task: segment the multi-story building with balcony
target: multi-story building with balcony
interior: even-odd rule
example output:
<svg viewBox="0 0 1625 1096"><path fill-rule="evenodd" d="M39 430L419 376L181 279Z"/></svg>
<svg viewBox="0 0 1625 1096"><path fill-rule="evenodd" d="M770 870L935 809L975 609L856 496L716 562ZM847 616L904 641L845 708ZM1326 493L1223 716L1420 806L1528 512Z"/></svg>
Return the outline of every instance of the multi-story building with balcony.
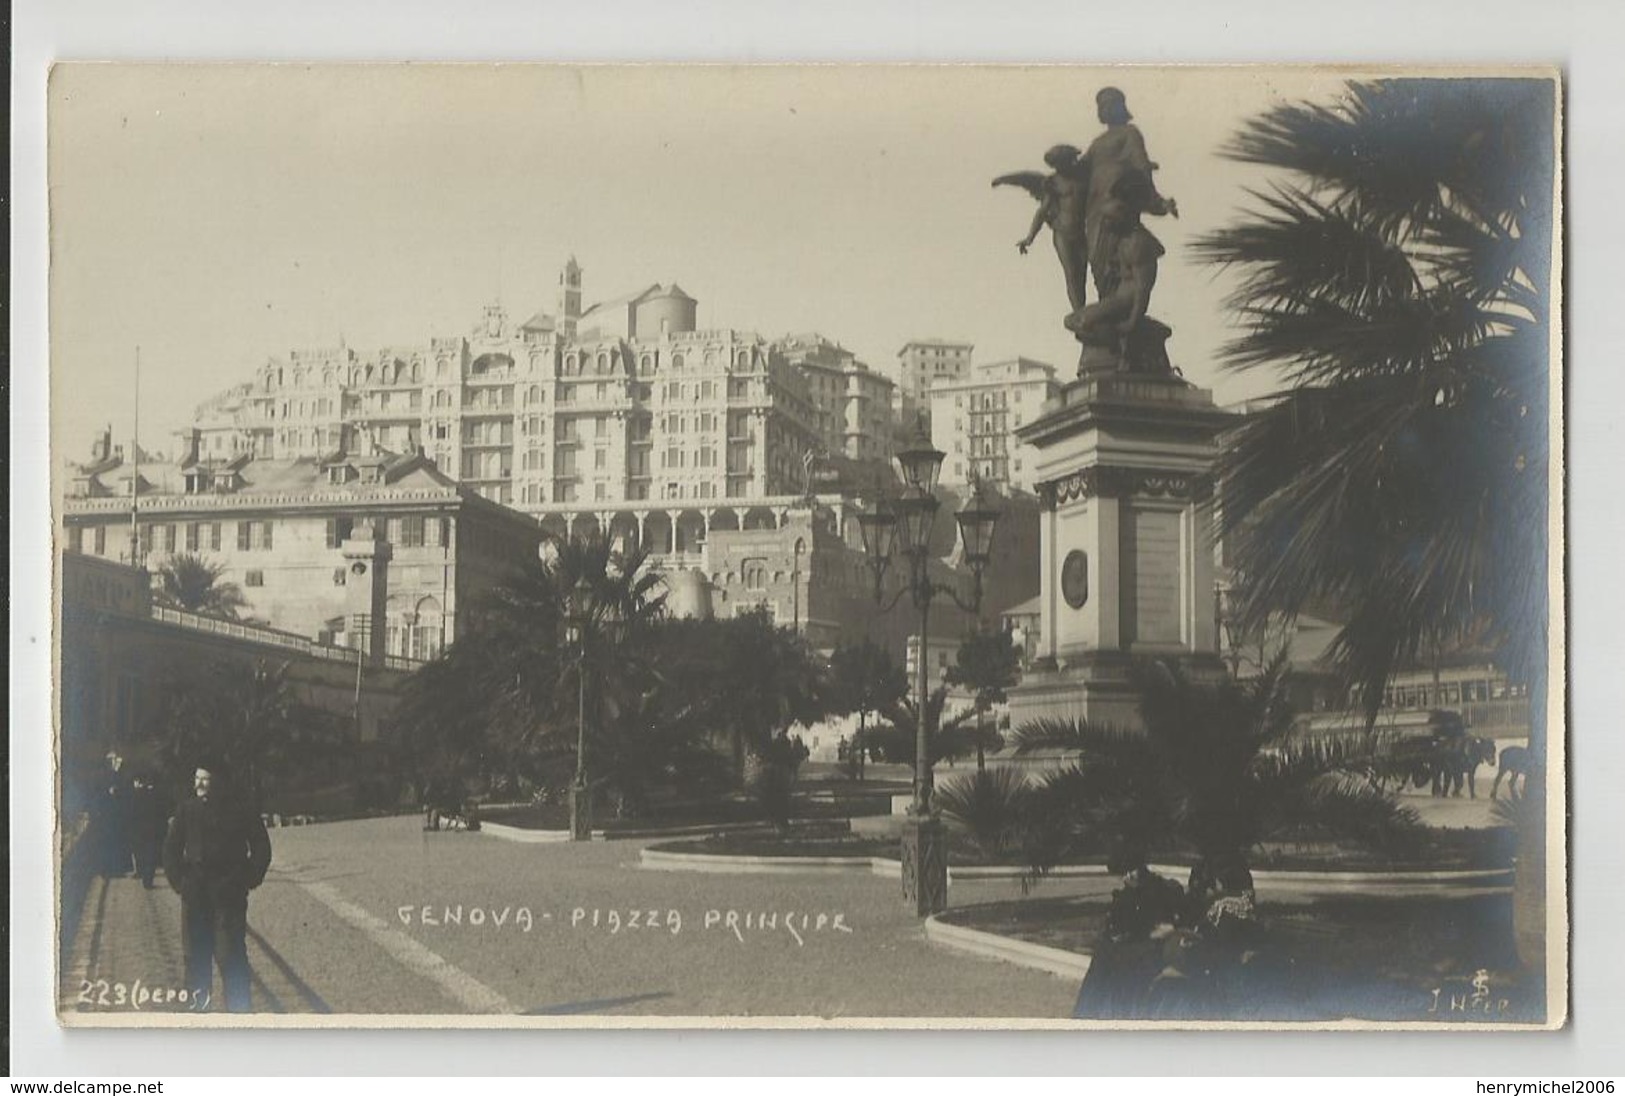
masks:
<svg viewBox="0 0 1625 1096"><path fill-rule="evenodd" d="M895 383L871 369L848 350L817 333L789 336L774 345L805 378L813 411L813 425L826 452L857 460L889 460L892 454L895 417L893 406Z"/></svg>
<svg viewBox="0 0 1625 1096"><path fill-rule="evenodd" d="M173 471L174 483L142 486L139 523L155 527L135 555L157 562L170 544L187 545L190 525L213 520L191 512L202 490L236 501L207 504L230 513L218 550L256 609L276 626L312 636L333 631L338 615L317 604L298 605L246 580L281 583L267 568L251 568L260 487L288 475L313 492L351 487L324 480L346 455L377 454L386 485L431 479L446 507L528 521L540 537L603 533L622 543L646 545L664 571L703 574L716 612L727 616L762 603L824 646L865 634L877 625L851 495L891 476L894 385L831 340L812 334L771 341L752 331L699 328L697 302L677 285L654 285L620 298L583 308L581 270L572 260L560 275L558 309L516 322L501 305L490 305L470 332L363 354L349 348L297 352L258 367L251 380L205 402L183 444L194 461ZM127 556L128 484L79 469L67 512L70 538L85 552ZM419 533L404 522L384 529L396 557L444 546L450 531ZM348 499L323 497L299 504L324 521L347 514ZM968 358L969 346L942 343L945 363ZM288 566L316 567L301 546ZM277 556L293 534L273 528ZM391 638L389 649L412 650L410 636ZM944 582L968 578L948 568ZM235 547L247 522L247 547Z"/></svg>
<svg viewBox="0 0 1625 1096"><path fill-rule="evenodd" d="M811 336L774 343L751 331L697 328L697 302L676 285L656 286L582 309L580 268L572 261L561 274L559 310L514 323L500 305L489 306L472 332L360 356L354 349L302 350L260 366L253 379L200 405L194 422L207 457L314 458L367 443L398 453L421 452L440 469L487 499L540 515L625 501L695 504L796 495L805 489L804 453L821 450L859 459L886 459L891 441L889 384L831 342Z"/></svg>
<svg viewBox="0 0 1625 1096"><path fill-rule="evenodd" d="M976 366L965 378L933 387L931 394L931 431L934 444L946 454L940 480L945 484L960 485L968 483L972 477L1029 492L1035 485L1031 448L1021 443L1015 433L1024 424L1037 417L1045 401L1060 391L1053 365L1020 357Z"/></svg>

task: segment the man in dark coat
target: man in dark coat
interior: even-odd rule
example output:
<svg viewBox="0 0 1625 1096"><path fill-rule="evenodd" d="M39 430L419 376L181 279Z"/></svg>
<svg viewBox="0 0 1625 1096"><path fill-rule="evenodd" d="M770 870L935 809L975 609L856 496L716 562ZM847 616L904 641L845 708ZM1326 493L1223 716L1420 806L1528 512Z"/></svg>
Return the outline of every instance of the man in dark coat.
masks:
<svg viewBox="0 0 1625 1096"><path fill-rule="evenodd" d="M136 871L146 889L152 889L165 837L168 810L153 775L143 774L134 778L130 796L130 838Z"/></svg>
<svg viewBox="0 0 1625 1096"><path fill-rule="evenodd" d="M261 819L223 790L221 767L209 762L194 773L194 798L181 803L170 822L164 846L164 869L171 886L182 896L182 929L187 985L195 1000L210 1001L214 963L219 965L227 1011L244 1013L252 1008L246 947L246 918L248 893L262 882L271 862L271 844Z"/></svg>
<svg viewBox="0 0 1625 1096"><path fill-rule="evenodd" d="M123 769L123 757L112 750L106 757L107 767L102 776L96 800L92 804L92 823L100 856L99 873L110 878L130 875L132 855L130 836L130 779Z"/></svg>

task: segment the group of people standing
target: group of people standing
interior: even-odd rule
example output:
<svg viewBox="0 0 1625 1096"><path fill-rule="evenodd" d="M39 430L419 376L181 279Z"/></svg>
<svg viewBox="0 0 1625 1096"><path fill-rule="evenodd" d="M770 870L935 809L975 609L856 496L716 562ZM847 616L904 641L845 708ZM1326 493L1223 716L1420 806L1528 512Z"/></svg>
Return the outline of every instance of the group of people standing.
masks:
<svg viewBox="0 0 1625 1096"><path fill-rule="evenodd" d="M160 864L169 886L181 896L186 983L194 1008L207 1009L212 1004L214 967L219 966L226 1011L245 1012L252 1008L246 941L248 893L262 883L271 863L271 845L262 819L229 788L225 766L214 759L199 764L193 772L191 794L181 799L172 812L159 780L148 774L129 774L116 750L107 755L107 768L95 787L87 835L98 874L112 879L134 875L151 890Z"/></svg>
<svg viewBox="0 0 1625 1096"><path fill-rule="evenodd" d="M1108 867L1123 878L1108 907L1104 929L1079 994L1075 1017L1087 1019L1197 1019L1233 1016L1240 1005L1255 994L1264 969L1262 924L1257 918L1252 874L1240 859L1200 865L1193 870L1189 888L1151 871L1141 856L1118 853Z"/></svg>
<svg viewBox="0 0 1625 1096"><path fill-rule="evenodd" d="M127 772L122 755L112 752L107 755L107 767L91 806L91 828L89 835L94 844L98 874L110 878L137 875L148 890L153 887L169 816L169 804L157 780L148 774Z"/></svg>

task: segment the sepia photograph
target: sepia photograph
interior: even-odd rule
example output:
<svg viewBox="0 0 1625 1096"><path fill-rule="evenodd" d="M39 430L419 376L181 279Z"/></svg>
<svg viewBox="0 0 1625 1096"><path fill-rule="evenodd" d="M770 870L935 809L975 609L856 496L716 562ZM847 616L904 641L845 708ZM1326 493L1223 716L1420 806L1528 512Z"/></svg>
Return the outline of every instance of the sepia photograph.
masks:
<svg viewBox="0 0 1625 1096"><path fill-rule="evenodd" d="M1569 1022L1563 443L1563 81L1552 67L57 63L47 83L57 1019L63 1027L1560 1028Z"/></svg>

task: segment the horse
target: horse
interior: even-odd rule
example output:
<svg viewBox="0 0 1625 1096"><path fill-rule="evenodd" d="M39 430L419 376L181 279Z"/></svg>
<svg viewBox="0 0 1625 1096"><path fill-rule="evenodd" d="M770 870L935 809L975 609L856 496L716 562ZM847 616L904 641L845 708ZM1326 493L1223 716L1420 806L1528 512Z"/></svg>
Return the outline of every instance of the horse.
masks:
<svg viewBox="0 0 1625 1096"><path fill-rule="evenodd" d="M1476 798L1475 775L1480 764L1495 764L1497 753L1496 745L1492 740L1471 736L1466 736L1453 743L1442 763L1451 794L1458 797L1464 780L1469 791L1470 798Z"/></svg>
<svg viewBox="0 0 1625 1096"><path fill-rule="evenodd" d="M1491 799L1495 799L1503 776L1508 779L1509 798L1521 798L1527 788L1527 779L1530 766L1530 760L1527 748L1519 746L1510 746L1500 750L1500 763L1491 791ZM1522 777L1522 785L1518 784Z"/></svg>

